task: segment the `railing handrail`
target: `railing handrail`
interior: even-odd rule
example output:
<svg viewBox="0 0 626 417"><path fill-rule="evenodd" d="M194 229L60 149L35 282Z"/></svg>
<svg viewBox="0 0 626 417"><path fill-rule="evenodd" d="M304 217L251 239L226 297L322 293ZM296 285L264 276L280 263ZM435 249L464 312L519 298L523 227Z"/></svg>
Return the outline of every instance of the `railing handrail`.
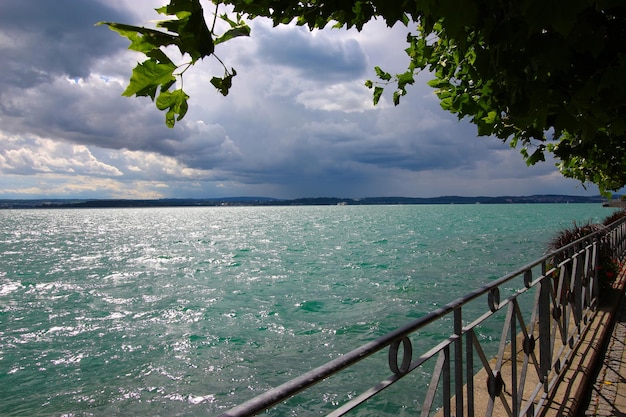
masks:
<svg viewBox="0 0 626 417"><path fill-rule="evenodd" d="M624 229L626 218L616 221L616 222L565 246L547 253L530 263L454 300L435 310L383 336L365 344L343 355L297 377L265 392L239 405L220 415L220 417L250 416L261 412L287 399L350 366L389 346L396 349L403 340L416 331L458 310L470 302L480 297L495 294L502 285L521 276L526 280L530 270L530 281L524 283L527 289L545 279L549 279L550 271L556 271L559 266L574 262L573 259L583 253L587 256L597 256L597 250L600 240L616 230L622 230L618 237L620 241L611 243L620 246L622 251L626 234ZM571 254L558 265L552 265L552 270L546 271L548 263L560 254ZM416 367L404 364L399 372L394 371L397 380ZM542 276L532 281L532 269L542 266ZM460 326L454 334L459 338L472 329ZM518 295L513 295L501 305L498 298L497 308L491 308L493 313ZM561 285L570 285L565 273L561 272ZM449 346L453 341L449 338L447 343L439 344ZM596 302L591 302L588 307L594 307ZM574 271L570 280L574 281Z"/></svg>

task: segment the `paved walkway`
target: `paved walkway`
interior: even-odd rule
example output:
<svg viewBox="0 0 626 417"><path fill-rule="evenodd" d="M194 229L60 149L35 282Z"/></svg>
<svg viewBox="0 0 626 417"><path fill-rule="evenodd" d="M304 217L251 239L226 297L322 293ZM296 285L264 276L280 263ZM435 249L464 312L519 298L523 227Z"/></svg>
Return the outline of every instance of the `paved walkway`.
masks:
<svg viewBox="0 0 626 417"><path fill-rule="evenodd" d="M580 416L591 417L591 416L608 417L606 416L626 417L626 302L622 299L616 318L613 330L607 346L601 366L596 377L596 381L591 388L589 403L585 411L580 413Z"/></svg>

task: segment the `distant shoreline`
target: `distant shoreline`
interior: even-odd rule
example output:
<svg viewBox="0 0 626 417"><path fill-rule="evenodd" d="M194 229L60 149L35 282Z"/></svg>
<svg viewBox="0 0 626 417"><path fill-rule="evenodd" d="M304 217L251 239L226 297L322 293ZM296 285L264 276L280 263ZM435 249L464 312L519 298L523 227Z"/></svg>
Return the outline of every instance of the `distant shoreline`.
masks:
<svg viewBox="0 0 626 417"><path fill-rule="evenodd" d="M538 195L530 196L469 197L457 196L446 196L427 198L395 197L337 198L333 197L286 199L277 199L266 197L199 198L167 199L73 199L0 199L0 209L40 209L63 208L130 208L153 207L252 206L278 206L333 205L403 205L438 204L572 204L586 203L607 204L606 199L601 196ZM626 203L614 199L608 206L613 207L626 207Z"/></svg>

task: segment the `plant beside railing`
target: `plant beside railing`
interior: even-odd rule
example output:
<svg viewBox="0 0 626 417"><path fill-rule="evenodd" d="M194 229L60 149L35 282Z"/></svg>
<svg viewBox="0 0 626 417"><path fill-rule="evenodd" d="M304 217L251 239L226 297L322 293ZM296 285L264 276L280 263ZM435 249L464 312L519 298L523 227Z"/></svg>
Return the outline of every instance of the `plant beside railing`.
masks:
<svg viewBox="0 0 626 417"><path fill-rule="evenodd" d="M607 217L600 223L592 223L591 221L581 224L574 222L572 226L557 233L548 244L548 252L556 250L585 237L601 231L616 221L626 217L626 208L615 212ZM598 263L596 268L601 300L603 295L612 288L615 281L621 268L621 261L615 255L611 243L605 235L600 238L598 258ZM556 267L566 258L566 253L561 252L553 258L551 264ZM558 277L558 268L553 272L553 276Z"/></svg>

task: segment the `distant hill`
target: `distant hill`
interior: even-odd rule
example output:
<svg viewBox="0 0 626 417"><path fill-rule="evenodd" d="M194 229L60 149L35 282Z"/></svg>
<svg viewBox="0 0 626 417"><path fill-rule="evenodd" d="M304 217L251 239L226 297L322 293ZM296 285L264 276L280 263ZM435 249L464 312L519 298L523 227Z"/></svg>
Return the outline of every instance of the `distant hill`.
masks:
<svg viewBox="0 0 626 417"><path fill-rule="evenodd" d="M393 197L372 197L357 199L333 198L307 198L288 200L291 205L301 204L302 205L332 205L336 204L357 205L430 204L513 204L546 203L601 203L606 200L599 195L590 197L586 196L546 195L534 195L532 196L509 196L489 197L481 196L475 197L453 196L446 196L427 198Z"/></svg>
<svg viewBox="0 0 626 417"><path fill-rule="evenodd" d="M26 200L10 199L0 200L0 209L39 208L121 208L144 207L178 207L201 206L282 206L305 205L400 205L423 204L493 204L582 203L602 203L606 200L600 196L538 195L530 196L469 197L459 196L446 196L427 198L393 197L341 198L330 197L320 198L301 198L288 200L265 197L238 197L195 199L158 199L154 200L104 199L42 199Z"/></svg>

